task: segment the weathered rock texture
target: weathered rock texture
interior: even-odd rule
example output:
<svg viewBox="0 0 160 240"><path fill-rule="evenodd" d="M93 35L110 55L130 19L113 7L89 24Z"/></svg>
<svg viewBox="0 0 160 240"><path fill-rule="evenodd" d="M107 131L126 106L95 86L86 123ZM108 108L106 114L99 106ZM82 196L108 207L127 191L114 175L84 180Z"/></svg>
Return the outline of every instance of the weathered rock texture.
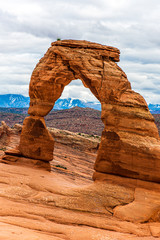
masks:
<svg viewBox="0 0 160 240"><path fill-rule="evenodd" d="M52 137L46 127L44 118L40 117L32 116L25 118L23 125L23 129L21 137L21 143L20 148L22 153L24 152L26 157L31 157L31 158L43 160L48 161L52 160L53 156L54 141Z"/></svg>
<svg viewBox="0 0 160 240"><path fill-rule="evenodd" d="M3 148L6 144L7 146L8 140L8 138L11 132L10 126L9 128L4 121L1 122L0 131L0 148Z"/></svg>
<svg viewBox="0 0 160 240"><path fill-rule="evenodd" d="M64 40L53 43L44 56L39 62L35 68L31 77L29 95L30 93L30 105L29 112L30 116L24 122L19 148L23 155L31 158L42 159L46 161L52 160L53 141L48 134L44 122L43 117L49 113L53 107L55 102L61 95L65 86L75 79L81 79L85 87L88 87L94 95L102 104L102 120L104 124L104 128L98 154L95 165L95 170L94 179L99 179L103 178L103 173L108 173L128 177L151 181L160 182L160 144L158 131L153 118L149 111L146 103L142 96L132 90L126 75L116 63L119 59L119 49L85 41ZM47 148L50 148L47 155ZM36 134L41 134L40 138ZM29 128L32 124L32 130ZM35 122L33 126L33 118Z"/></svg>

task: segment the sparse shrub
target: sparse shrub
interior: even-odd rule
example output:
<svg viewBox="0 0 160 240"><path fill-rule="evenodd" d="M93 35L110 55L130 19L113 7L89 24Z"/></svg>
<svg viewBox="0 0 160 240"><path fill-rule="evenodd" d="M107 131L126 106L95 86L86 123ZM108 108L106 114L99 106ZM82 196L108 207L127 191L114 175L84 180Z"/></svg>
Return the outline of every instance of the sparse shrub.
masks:
<svg viewBox="0 0 160 240"><path fill-rule="evenodd" d="M56 167L64 169L68 169L64 166L60 165L56 165Z"/></svg>
<svg viewBox="0 0 160 240"><path fill-rule="evenodd" d="M99 138L101 137L96 135L95 138Z"/></svg>
<svg viewBox="0 0 160 240"><path fill-rule="evenodd" d="M6 151L6 147L2 147L1 149L0 147L0 150L5 151Z"/></svg>
<svg viewBox="0 0 160 240"><path fill-rule="evenodd" d="M88 136L90 137L95 137L93 134L91 135Z"/></svg>

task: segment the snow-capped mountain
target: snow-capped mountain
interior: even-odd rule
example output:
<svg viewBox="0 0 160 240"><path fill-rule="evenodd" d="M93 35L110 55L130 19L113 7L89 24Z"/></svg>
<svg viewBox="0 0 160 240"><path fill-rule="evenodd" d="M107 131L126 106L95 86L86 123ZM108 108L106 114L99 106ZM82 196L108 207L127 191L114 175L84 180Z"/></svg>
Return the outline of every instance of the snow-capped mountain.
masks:
<svg viewBox="0 0 160 240"><path fill-rule="evenodd" d="M30 98L28 97L22 96L24 95L14 94L6 94L4 95L0 95L0 107L13 108L24 108L29 107Z"/></svg>
<svg viewBox="0 0 160 240"><path fill-rule="evenodd" d="M85 107L85 106L84 102L78 99L75 99L69 98L67 99L58 99L55 104L54 107L54 109L60 110L61 109L68 109L76 106L81 107Z"/></svg>
<svg viewBox="0 0 160 240"><path fill-rule="evenodd" d="M55 104L54 109L55 109L59 110L72 108L77 106L82 108L86 108L87 107L92 108L97 110L101 110L101 104L96 102L91 102L83 101L79 99L75 99L70 98L66 99L58 99Z"/></svg>

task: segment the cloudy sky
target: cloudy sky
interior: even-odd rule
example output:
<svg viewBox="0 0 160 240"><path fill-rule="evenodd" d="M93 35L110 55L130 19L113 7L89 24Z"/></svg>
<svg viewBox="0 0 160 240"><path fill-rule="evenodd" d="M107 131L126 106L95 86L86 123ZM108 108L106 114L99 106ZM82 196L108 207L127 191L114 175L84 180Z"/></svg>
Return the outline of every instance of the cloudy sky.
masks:
<svg viewBox="0 0 160 240"><path fill-rule="evenodd" d="M118 64L126 73L133 89L143 95L148 103L160 103L160 0L82 0L78 1L74 0L5 0L0 2L0 94L16 93L28 96L28 87L31 74L37 62L44 54L52 42L58 38L65 39L76 39L92 41L119 48L121 52L121 60ZM93 100L92 94L81 85L81 81L72 81L71 85L65 88L63 97L79 97L84 99Z"/></svg>

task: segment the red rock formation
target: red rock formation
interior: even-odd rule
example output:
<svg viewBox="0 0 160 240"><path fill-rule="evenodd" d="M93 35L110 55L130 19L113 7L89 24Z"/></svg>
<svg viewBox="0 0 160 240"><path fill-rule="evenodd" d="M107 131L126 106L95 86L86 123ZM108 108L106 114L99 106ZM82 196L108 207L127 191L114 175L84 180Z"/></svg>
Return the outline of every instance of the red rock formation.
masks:
<svg viewBox="0 0 160 240"><path fill-rule="evenodd" d="M44 118L40 117L32 116L25 118L23 125L23 130L22 130L20 146L20 151L27 157L33 158L34 159L38 159L46 161L50 161L53 159L53 155L54 141L52 137L46 127Z"/></svg>
<svg viewBox="0 0 160 240"><path fill-rule="evenodd" d="M0 131L0 151L4 149L5 149L5 147L8 143L9 142L10 134L12 133L12 129L9 127L7 125L4 121L1 122Z"/></svg>
<svg viewBox="0 0 160 240"><path fill-rule="evenodd" d="M94 179L101 179L104 173L108 173L128 177L151 181L160 182L160 144L158 131L153 118L149 111L146 103L142 96L132 90L126 75L116 63L119 59L119 49L85 41L64 40L52 43L52 45L34 69L31 79L29 92L30 96L30 105L29 112L30 116L24 122L19 148L22 155L32 158L41 159L47 161L52 160L53 142L46 129L43 117L49 113L53 107L55 102L61 95L65 86L75 79L81 79L85 87L88 87L94 95L102 104L102 120L104 124L104 129L102 133L102 138L95 166L95 170Z"/></svg>

